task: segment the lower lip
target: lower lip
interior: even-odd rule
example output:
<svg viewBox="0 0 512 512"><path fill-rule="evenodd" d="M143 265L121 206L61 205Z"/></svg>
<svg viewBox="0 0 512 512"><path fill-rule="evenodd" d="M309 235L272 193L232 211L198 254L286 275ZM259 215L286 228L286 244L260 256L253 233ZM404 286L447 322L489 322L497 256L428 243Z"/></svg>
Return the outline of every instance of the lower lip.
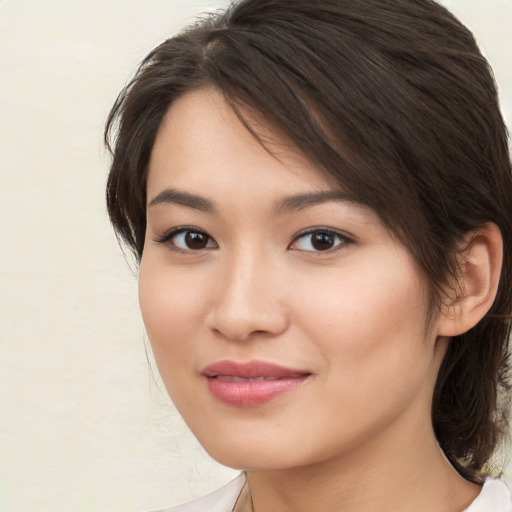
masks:
<svg viewBox="0 0 512 512"><path fill-rule="evenodd" d="M304 376L265 381L248 381L238 382L228 381L210 377L206 377L209 390L217 399L229 405L241 407L254 407L265 404L282 395L298 388L306 379L307 375Z"/></svg>

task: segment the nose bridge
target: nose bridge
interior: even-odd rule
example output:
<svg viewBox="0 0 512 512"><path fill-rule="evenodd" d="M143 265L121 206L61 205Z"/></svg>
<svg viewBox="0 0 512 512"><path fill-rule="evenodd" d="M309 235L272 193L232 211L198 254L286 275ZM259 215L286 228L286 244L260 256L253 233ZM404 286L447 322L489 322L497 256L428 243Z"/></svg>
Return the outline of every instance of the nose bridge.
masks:
<svg viewBox="0 0 512 512"><path fill-rule="evenodd" d="M213 327L227 338L242 340L246 339L255 333L270 335L278 334L286 328L287 318L282 301L282 292L276 263L270 254L258 248L252 247L248 244L241 244L238 250L226 256L223 266L215 303L213 309Z"/></svg>

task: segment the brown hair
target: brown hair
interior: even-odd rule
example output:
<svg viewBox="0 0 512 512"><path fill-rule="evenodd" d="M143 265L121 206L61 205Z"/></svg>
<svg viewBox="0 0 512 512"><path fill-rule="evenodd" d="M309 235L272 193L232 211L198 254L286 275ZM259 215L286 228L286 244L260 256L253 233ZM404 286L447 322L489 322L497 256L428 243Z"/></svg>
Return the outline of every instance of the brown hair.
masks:
<svg viewBox="0 0 512 512"><path fill-rule="evenodd" d="M476 481L508 428L509 344L512 304L512 180L506 130L498 106L496 87L488 64L480 53L472 35L448 10L430 0L241 0L223 12L210 15L158 46L145 58L135 76L115 102L106 125L105 140L113 155L107 188L107 209L117 234L141 259L146 225L146 182L150 153L163 116L176 98L193 89L209 86L220 90L247 127L257 135L244 119L243 108L255 109L270 123L284 132L319 168L331 174L358 201L373 208L389 228L410 251L429 284L432 304L441 307L445 285L457 275L457 248L465 234L493 221L501 230L505 248L502 274L498 293L490 312L471 331L451 339L436 385L432 415L435 432L446 456L464 477Z"/></svg>

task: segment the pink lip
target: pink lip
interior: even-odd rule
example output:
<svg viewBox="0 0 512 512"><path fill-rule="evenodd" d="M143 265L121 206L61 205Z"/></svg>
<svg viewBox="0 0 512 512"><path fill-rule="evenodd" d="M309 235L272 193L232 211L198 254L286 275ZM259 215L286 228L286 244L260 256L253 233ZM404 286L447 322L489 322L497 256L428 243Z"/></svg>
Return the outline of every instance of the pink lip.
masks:
<svg viewBox="0 0 512 512"><path fill-rule="evenodd" d="M216 398L227 404L242 407L255 407L271 401L278 396L295 389L301 385L311 373L260 361L253 361L242 363L231 361L220 361L207 366L200 372L206 379L209 390Z"/></svg>

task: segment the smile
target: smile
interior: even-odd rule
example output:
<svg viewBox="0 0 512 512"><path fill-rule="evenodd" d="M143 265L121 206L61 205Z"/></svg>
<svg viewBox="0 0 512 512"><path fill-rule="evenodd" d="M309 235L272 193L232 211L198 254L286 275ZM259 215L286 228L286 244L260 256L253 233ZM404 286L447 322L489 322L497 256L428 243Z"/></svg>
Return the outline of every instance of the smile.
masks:
<svg viewBox="0 0 512 512"><path fill-rule="evenodd" d="M211 394L217 399L229 405L240 407L254 407L262 405L288 392L296 390L312 373L287 368L269 363L258 361L254 361L246 363L239 363L232 361L222 361L208 366L201 373L206 379L206 383Z"/></svg>
<svg viewBox="0 0 512 512"><path fill-rule="evenodd" d="M219 375L213 378L228 382L253 382L270 381L274 381L280 379L280 377L264 377L246 378L233 376Z"/></svg>

